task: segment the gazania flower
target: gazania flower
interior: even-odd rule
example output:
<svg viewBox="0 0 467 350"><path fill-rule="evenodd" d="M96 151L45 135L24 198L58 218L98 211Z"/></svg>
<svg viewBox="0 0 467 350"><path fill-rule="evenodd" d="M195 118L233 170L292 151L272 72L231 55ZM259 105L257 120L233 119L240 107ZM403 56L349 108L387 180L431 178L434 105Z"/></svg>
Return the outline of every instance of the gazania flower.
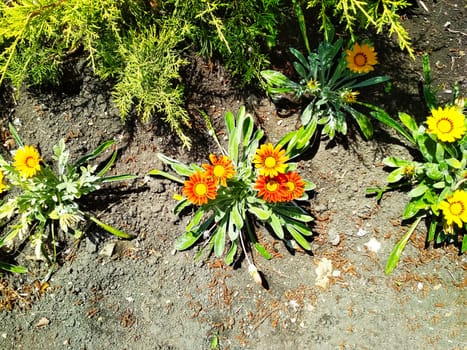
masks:
<svg viewBox="0 0 467 350"><path fill-rule="evenodd" d="M0 171L0 193L2 193L5 189L7 187L4 183L3 180L4 176L2 171Z"/></svg>
<svg viewBox="0 0 467 350"><path fill-rule="evenodd" d="M301 177L299 176L297 172L289 172L284 175L285 179L284 184L286 194L284 200L289 201L302 197L304 192L305 187L305 183Z"/></svg>
<svg viewBox="0 0 467 350"><path fill-rule="evenodd" d="M213 178L216 184L220 184L225 187L227 186L226 180L231 178L235 175L235 170L231 160L227 156L221 155L217 158L215 154L210 154L209 157L212 164L202 164L203 167L206 171L206 175Z"/></svg>
<svg viewBox="0 0 467 350"><path fill-rule="evenodd" d="M38 171L40 171L40 164L41 158L38 151L32 146L25 145L25 146L17 150L14 156L14 161L13 165L16 170L19 171L22 176L28 178L35 176Z"/></svg>
<svg viewBox="0 0 467 350"><path fill-rule="evenodd" d="M285 154L285 150L281 150L279 145L273 148L273 144L269 143L267 144L263 144L256 152L253 162L256 168L259 168L260 175L268 176L272 177L276 176L280 173L284 173L287 166L288 165L284 163L289 159Z"/></svg>
<svg viewBox="0 0 467 350"><path fill-rule="evenodd" d="M265 201L275 203L284 201L287 196L286 189L283 182L284 178L283 176L269 177L270 176L259 175L255 183L255 189L259 191L258 196L264 199Z"/></svg>
<svg viewBox="0 0 467 350"><path fill-rule="evenodd" d="M205 173L201 172L196 172L190 176L189 180L185 181L183 191L184 194L193 204L200 205L208 203L208 199L215 199L217 194L217 188L215 182L211 178L207 177Z"/></svg>
<svg viewBox="0 0 467 350"><path fill-rule="evenodd" d="M357 97L360 93L357 91L345 90L345 91L341 93L341 98L345 103L350 104L354 103L357 101Z"/></svg>
<svg viewBox="0 0 467 350"><path fill-rule="evenodd" d="M457 224L460 229L463 225L463 223L467 223L467 192L462 190L456 190L452 196L448 197L445 201L441 202L439 207L443 212L444 217L448 226L452 226L453 222Z"/></svg>
<svg viewBox="0 0 467 350"><path fill-rule="evenodd" d="M461 139L466 132L465 116L454 106L444 108L432 109L432 116L428 117L426 122L428 126L427 132L435 134L440 141L445 142L454 142L458 139Z"/></svg>
<svg viewBox="0 0 467 350"><path fill-rule="evenodd" d="M374 47L364 44L360 46L357 42L355 44L352 50L346 50L346 54L347 66L352 72L359 73L367 73L373 70L373 66L378 63L377 58L377 54L374 50Z"/></svg>

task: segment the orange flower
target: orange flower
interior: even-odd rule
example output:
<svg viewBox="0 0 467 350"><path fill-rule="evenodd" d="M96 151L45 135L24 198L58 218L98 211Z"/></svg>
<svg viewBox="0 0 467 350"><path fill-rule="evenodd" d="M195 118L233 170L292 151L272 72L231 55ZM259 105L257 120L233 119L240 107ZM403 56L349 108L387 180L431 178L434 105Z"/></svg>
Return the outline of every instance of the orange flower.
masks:
<svg viewBox="0 0 467 350"><path fill-rule="evenodd" d="M297 172L289 172L284 175L285 179L284 184L286 194L284 200L289 201L299 198L303 196L305 187L305 183L301 177L299 176Z"/></svg>
<svg viewBox="0 0 467 350"><path fill-rule="evenodd" d="M204 172L196 172L190 176L189 180L185 181L183 191L184 194L193 204L200 205L208 203L208 199L215 199L217 194L217 188L215 183L212 179L208 178Z"/></svg>
<svg viewBox="0 0 467 350"><path fill-rule="evenodd" d="M288 165L284 163L289 159L285 154L285 150L281 150L279 145L273 148L273 144L269 143L267 144L263 144L256 152L253 162L256 168L259 168L260 175L268 176L272 177L276 176L280 173L284 173Z"/></svg>
<svg viewBox="0 0 467 350"><path fill-rule="evenodd" d="M234 176L235 170L231 160L227 156L221 155L217 158L215 154L210 154L209 157L212 164L202 164L203 167L206 171L206 175L213 178L216 184L216 185L220 183L222 186L226 187L227 185L226 181Z"/></svg>
<svg viewBox="0 0 467 350"><path fill-rule="evenodd" d="M263 198L266 201L275 203L283 201L287 196L286 189L283 182L284 178L283 176L269 177L270 176L259 175L255 183L255 189L259 191L258 196Z"/></svg>
<svg viewBox="0 0 467 350"><path fill-rule="evenodd" d="M347 66L352 72L359 73L367 73L373 70L375 65L378 63L377 58L377 53L375 52L373 47L366 44L360 45L356 42L352 50L346 50L346 54Z"/></svg>

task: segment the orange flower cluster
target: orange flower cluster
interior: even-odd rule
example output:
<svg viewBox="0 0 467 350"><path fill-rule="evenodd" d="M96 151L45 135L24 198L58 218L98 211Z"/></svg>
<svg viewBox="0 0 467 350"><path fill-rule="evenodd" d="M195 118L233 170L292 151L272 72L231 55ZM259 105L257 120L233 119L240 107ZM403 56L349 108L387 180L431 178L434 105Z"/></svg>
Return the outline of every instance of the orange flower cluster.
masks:
<svg viewBox="0 0 467 350"><path fill-rule="evenodd" d="M285 162L289 159L285 155L285 151L281 150L279 146L273 147L274 146L270 143L260 147L257 151L254 160L255 165L259 170L259 175L256 181L254 188L259 191L258 195L266 201L274 203L290 201L301 197L304 193L305 183L299 175L295 172L286 172L287 165Z"/></svg>
<svg viewBox="0 0 467 350"><path fill-rule="evenodd" d="M235 170L231 160L226 156L222 155L218 157L211 153L209 157L212 164L203 164L204 172L199 171L191 175L189 179L184 182L184 186L183 193L191 202L197 205L206 204L209 199L215 199L217 195L217 189L219 184L225 187L227 186L227 180L233 177L235 173Z"/></svg>
<svg viewBox="0 0 467 350"><path fill-rule="evenodd" d="M297 172L287 171L287 166L286 162L288 158L278 145L274 148L272 144L268 143L257 149L253 162L259 173L254 185L254 189L258 191L258 196L268 202L274 203L291 201L298 198L302 197L305 190L305 183ZM200 205L207 204L209 200L214 200L217 196L218 186L227 187L227 181L232 178L236 172L231 159L224 155L218 156L210 154L209 158L212 164L203 164L204 171L198 171L192 174L184 183L183 193L193 204Z"/></svg>

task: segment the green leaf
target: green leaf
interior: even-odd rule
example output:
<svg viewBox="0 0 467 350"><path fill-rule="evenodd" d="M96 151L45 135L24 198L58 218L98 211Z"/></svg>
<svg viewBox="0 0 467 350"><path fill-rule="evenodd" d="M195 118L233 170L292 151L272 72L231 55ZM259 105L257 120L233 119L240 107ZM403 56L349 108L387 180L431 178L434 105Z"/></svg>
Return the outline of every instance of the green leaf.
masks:
<svg viewBox="0 0 467 350"><path fill-rule="evenodd" d="M305 236L312 236L313 233L312 232L307 226L302 223L289 218L284 218L285 221L287 225L287 227L292 226L301 234Z"/></svg>
<svg viewBox="0 0 467 350"><path fill-rule="evenodd" d="M399 112L398 117L399 115L399 118L405 127L406 127L413 133L417 132L419 127L418 126L416 122L411 116L406 113L402 112Z"/></svg>
<svg viewBox="0 0 467 350"><path fill-rule="evenodd" d="M372 105L364 103L358 102L358 103L363 105L371 109L370 115L374 118L386 125L392 128L398 132L407 139L407 140L413 144L415 144L415 141L412 135L406 129L390 116L387 112L382 109Z"/></svg>
<svg viewBox="0 0 467 350"><path fill-rule="evenodd" d="M28 272L27 268L22 266L9 264L10 263L0 262L0 269L13 273L26 273Z"/></svg>
<svg viewBox="0 0 467 350"><path fill-rule="evenodd" d="M24 144L21 138L14 127L13 124L9 123L9 130L15 141L19 148L20 146L20 148L24 147ZM1 78L0 80L1 82Z"/></svg>
<svg viewBox="0 0 467 350"><path fill-rule="evenodd" d="M467 250L467 234L464 234L463 236L461 248L461 253L465 253Z"/></svg>
<svg viewBox="0 0 467 350"><path fill-rule="evenodd" d="M120 238L127 239L131 239L135 237L133 236L128 234L118 229L106 224L95 217L87 214L85 214L86 217L99 226L108 232Z"/></svg>
<svg viewBox="0 0 467 350"><path fill-rule="evenodd" d="M83 165L88 162L88 161L96 158L101 154L107 150L107 149L115 144L115 141L111 140L108 140L99 145L95 150L90 153L85 155L79 159L78 160L73 166L74 169L79 169L79 167Z"/></svg>
<svg viewBox="0 0 467 350"><path fill-rule="evenodd" d="M256 206L249 206L248 210L256 216L259 220L264 221L269 219L271 215L272 214L270 210L266 210L258 207Z"/></svg>
<svg viewBox="0 0 467 350"><path fill-rule="evenodd" d="M121 174L123 175L118 175L103 177L101 180L101 182L105 183L112 182L123 181L137 179L138 177L138 176L130 174Z"/></svg>
<svg viewBox="0 0 467 350"><path fill-rule="evenodd" d="M243 227L245 214L242 202L235 202L233 206L230 215L230 217L233 222L238 230L241 230Z"/></svg>
<svg viewBox="0 0 467 350"><path fill-rule="evenodd" d="M361 113L353 109L352 115L357 122L364 136L367 140L371 139L373 135L373 127L368 117Z"/></svg>
<svg viewBox="0 0 467 350"><path fill-rule="evenodd" d="M205 213L205 211L203 207L199 207L193 217L185 228L186 231L190 231L194 229L194 228L198 226Z"/></svg>
<svg viewBox="0 0 467 350"><path fill-rule="evenodd" d="M290 80L288 77L281 73L273 70L265 70L261 71L261 75L266 81L268 85L268 92L274 95L276 94L293 92L299 87L299 85Z"/></svg>
<svg viewBox="0 0 467 350"><path fill-rule="evenodd" d="M405 177L404 170L403 168L398 168L394 170L387 176L387 182L390 183L395 183L399 181Z"/></svg>
<svg viewBox="0 0 467 350"><path fill-rule="evenodd" d="M313 116L314 104L313 102L310 102L303 111L300 117L301 123L301 124L305 126L309 124L312 119Z"/></svg>
<svg viewBox="0 0 467 350"><path fill-rule="evenodd" d="M203 231L199 230L195 231L190 231L177 238L175 242L175 248L178 250L185 250L191 247L202 235Z"/></svg>
<svg viewBox="0 0 467 350"><path fill-rule="evenodd" d="M277 215L273 213L271 213L271 215L268 221L272 229L279 239L284 239L283 223Z"/></svg>
<svg viewBox="0 0 467 350"><path fill-rule="evenodd" d="M417 186L408 193L408 195L410 198L414 198L418 197L422 195L429 189L426 185L422 183Z"/></svg>
<svg viewBox="0 0 467 350"><path fill-rule="evenodd" d="M427 241L429 242L433 241L436 233L436 230L438 223L436 220L432 220L430 223L430 224L427 237Z"/></svg>
<svg viewBox="0 0 467 350"><path fill-rule="evenodd" d="M398 242L393 249L388 259L385 269L385 273L388 275L394 270L397 265L401 255L410 237L418 225L423 216L419 216L414 222L409 229L404 235Z"/></svg>
<svg viewBox="0 0 467 350"><path fill-rule="evenodd" d="M117 151L114 151L111 157L104 167L101 169L97 175L97 176L101 177L105 175L105 174L111 167L114 163L116 159L117 155Z"/></svg>
<svg viewBox="0 0 467 350"><path fill-rule="evenodd" d="M173 181L183 184L184 182L184 180L180 178L166 172L159 170L155 169L148 172L148 175L159 176L161 176Z"/></svg>
<svg viewBox="0 0 467 350"><path fill-rule="evenodd" d="M414 165L414 163L395 157L387 157L383 159L383 164L390 167L401 167L409 165Z"/></svg>
<svg viewBox="0 0 467 350"><path fill-rule="evenodd" d="M309 222L313 221L313 217L307 213L302 209L292 204L287 204L285 205L278 205L274 206L273 211L280 216L284 217L290 217L296 220L303 222Z"/></svg>
<svg viewBox="0 0 467 350"><path fill-rule="evenodd" d="M295 241L304 249L308 251L312 250L311 249L311 247L308 241L296 230L294 225L288 224L286 224L286 227L288 231L292 236Z"/></svg>
<svg viewBox="0 0 467 350"><path fill-rule="evenodd" d="M425 209L426 209L427 205L427 204L423 202L423 199L420 199L416 201L410 201L406 206L403 213L403 219L406 220L412 218L416 215L417 215L420 210Z"/></svg>
<svg viewBox="0 0 467 350"><path fill-rule="evenodd" d="M225 243L226 225L227 227L226 218L228 217L224 217L224 218L221 222L213 237L214 247L215 256L220 257L223 255L225 248Z"/></svg>
<svg viewBox="0 0 467 350"><path fill-rule="evenodd" d="M231 245L226 255L225 260L224 260L227 265L231 265L233 263L237 250L237 248L238 246L236 241L232 241L231 244Z"/></svg>
<svg viewBox="0 0 467 350"><path fill-rule="evenodd" d="M363 81L358 83L354 84L351 85L351 88L354 89L360 88L382 83L387 81L391 78L387 76L378 76Z"/></svg>
<svg viewBox="0 0 467 350"><path fill-rule="evenodd" d="M270 254L260 243L256 242L254 244L255 249L266 259L268 260L272 258L272 256Z"/></svg>
<svg viewBox="0 0 467 350"><path fill-rule="evenodd" d="M194 169L188 165L184 164L177 160L166 156L160 153L156 154L160 160L171 167L177 174L188 177L190 176L194 173Z"/></svg>

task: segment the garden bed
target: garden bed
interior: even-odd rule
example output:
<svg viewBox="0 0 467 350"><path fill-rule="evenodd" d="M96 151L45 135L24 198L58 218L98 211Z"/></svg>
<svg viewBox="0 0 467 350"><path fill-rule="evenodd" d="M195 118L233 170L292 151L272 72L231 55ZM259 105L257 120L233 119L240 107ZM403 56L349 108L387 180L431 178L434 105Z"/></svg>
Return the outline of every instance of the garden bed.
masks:
<svg viewBox="0 0 467 350"><path fill-rule="evenodd" d="M58 254L60 266L45 284L46 264L34 260L34 252L26 249L16 260L30 269L28 275L2 275L2 321L0 343L1 349L187 349L209 349L216 341L220 349L286 349L290 348L325 349L387 349L396 347L406 349L466 349L466 259L455 246L425 247L426 226L420 225L407 246L395 271L387 277L384 272L386 261L394 245L408 228L400 219L408 198L405 192L388 192L380 202L365 193L368 187L385 184L386 173L381 160L390 155L411 158L411 149L395 132L375 123L375 136L366 142L357 130L351 128L346 138L324 139L299 162L300 174L317 184L309 199L309 209L315 218L311 253L292 249L262 229L257 230L258 239L274 257L270 261L253 253L255 264L263 275L266 286L258 286L248 275L246 262L241 256L232 268L216 258L194 260L198 248L180 252L174 249L174 240L183 233L191 212L178 218L172 212L180 187L166 179L145 176L150 170L164 168L155 154L160 152L186 162L205 163L215 146L206 130L200 109L209 115L219 135L225 135L224 116L227 111L237 112L242 105L254 115L257 125L265 130L268 141L275 143L287 132L296 129L300 112L289 108L279 110L263 92L246 94L237 88L222 66L191 57L190 69L185 70L186 103L193 119L192 128L188 133L194 146L188 151L159 118L145 125L137 122L122 124L118 111L111 101L111 82L100 82L80 60L70 71L64 89L24 90L13 104L9 93L3 93L6 108L2 110L1 123L5 131L11 121L27 143L37 145L46 161L51 159L52 145L64 137L72 155L81 156L106 140L116 140L119 157L111 171L115 174L129 173L138 175L138 179L107 188L92 196L88 207L102 220L135 236L133 240L119 240L91 224L84 239L75 242L72 237L63 237ZM378 73L391 76L392 90L386 94L383 86L373 92L375 105L380 105L393 115L402 110L423 121L427 113L419 91L422 74L421 52L429 52L432 65L432 77L440 99L448 100L453 83L457 81L464 97L467 89L466 58L465 8L461 1L441 1L407 14L404 24L410 31L417 59L412 60L394 44L381 37L374 38L379 60ZM332 264L328 283L318 283L319 277L327 260Z"/></svg>

